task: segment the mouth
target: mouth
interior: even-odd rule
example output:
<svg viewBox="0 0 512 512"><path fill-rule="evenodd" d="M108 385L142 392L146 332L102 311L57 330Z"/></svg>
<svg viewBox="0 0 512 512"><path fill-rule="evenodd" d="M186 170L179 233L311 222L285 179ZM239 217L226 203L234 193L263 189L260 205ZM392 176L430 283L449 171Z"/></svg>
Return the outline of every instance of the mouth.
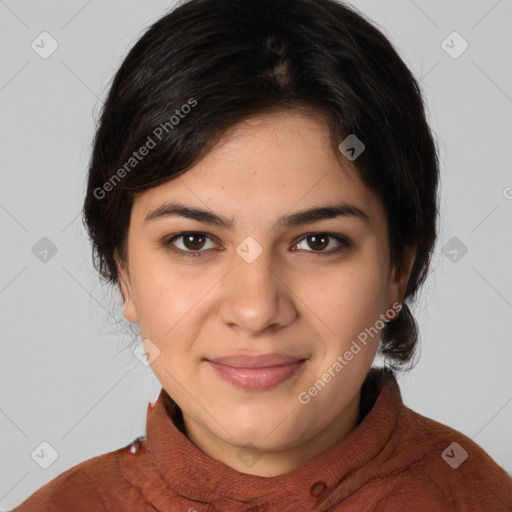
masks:
<svg viewBox="0 0 512 512"><path fill-rule="evenodd" d="M299 373L304 366L307 359L279 354L266 354L249 356L245 355L236 355L217 358L213 360L206 360L219 376L231 384L237 387L248 390L266 390L275 387L291 378Z"/></svg>

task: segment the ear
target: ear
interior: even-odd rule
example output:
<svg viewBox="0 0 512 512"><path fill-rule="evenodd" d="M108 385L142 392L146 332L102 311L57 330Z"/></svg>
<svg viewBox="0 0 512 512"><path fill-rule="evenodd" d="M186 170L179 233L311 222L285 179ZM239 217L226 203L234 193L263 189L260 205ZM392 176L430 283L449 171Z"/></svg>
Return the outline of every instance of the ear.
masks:
<svg viewBox="0 0 512 512"><path fill-rule="evenodd" d="M134 296L129 272L127 267L116 252L114 257L117 265L119 286L124 306L123 307L123 312L126 319L131 322L138 322L138 317L135 305Z"/></svg>
<svg viewBox="0 0 512 512"><path fill-rule="evenodd" d="M396 301L401 304L404 302L407 286L416 255L416 248L413 246L407 246L404 250L402 260L391 267L388 280L388 296L387 300L389 309Z"/></svg>

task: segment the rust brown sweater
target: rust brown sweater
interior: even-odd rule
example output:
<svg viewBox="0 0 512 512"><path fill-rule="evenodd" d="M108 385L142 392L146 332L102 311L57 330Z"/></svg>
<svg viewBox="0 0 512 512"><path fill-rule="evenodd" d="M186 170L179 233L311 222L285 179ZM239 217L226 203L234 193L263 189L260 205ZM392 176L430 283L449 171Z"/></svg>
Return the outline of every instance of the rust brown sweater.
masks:
<svg viewBox="0 0 512 512"><path fill-rule="evenodd" d="M403 404L398 384L390 373L372 369L362 387L360 423L353 431L332 448L294 471L274 477L261 477L241 473L203 453L183 434L180 413L163 389L154 405L148 404L146 435L128 446L90 459L76 465L55 478L24 501L12 512L100 512L104 511L129 512L264 512L332 511L355 512L470 512L512 512L512 479L483 449L463 434L414 412Z"/></svg>

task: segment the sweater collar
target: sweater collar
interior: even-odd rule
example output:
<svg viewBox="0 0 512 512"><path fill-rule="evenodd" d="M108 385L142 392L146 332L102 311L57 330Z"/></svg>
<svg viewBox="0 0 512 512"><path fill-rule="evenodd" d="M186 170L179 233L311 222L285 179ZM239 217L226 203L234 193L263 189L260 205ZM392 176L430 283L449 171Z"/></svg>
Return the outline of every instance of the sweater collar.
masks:
<svg viewBox="0 0 512 512"><path fill-rule="evenodd" d="M158 510L164 512L173 510L170 495L177 494L199 502L213 503L230 501L241 508L249 503L255 507L282 503L284 507L290 503L290 497L304 505L312 508L321 502L336 503L355 490L362 482L379 474L383 456L379 456L390 440L396 428L403 405L401 394L394 375L389 370L372 368L364 381L361 394L361 411L359 424L343 439L327 451L293 471L273 477L263 477L242 473L207 455L194 445L182 431L181 416L179 409L162 388L155 405L148 404L144 450L138 464L122 465L122 473L132 484L140 488L147 499L153 503Z"/></svg>

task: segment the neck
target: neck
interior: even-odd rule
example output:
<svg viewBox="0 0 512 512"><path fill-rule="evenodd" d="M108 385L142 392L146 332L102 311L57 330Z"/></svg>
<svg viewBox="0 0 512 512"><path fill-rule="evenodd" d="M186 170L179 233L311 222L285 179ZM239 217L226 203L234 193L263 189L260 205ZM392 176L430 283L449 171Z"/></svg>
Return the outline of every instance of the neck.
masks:
<svg viewBox="0 0 512 512"><path fill-rule="evenodd" d="M313 437L302 443L286 450L260 451L244 449L244 459L255 457L260 460L252 467L245 466L239 458L240 447L234 446L225 442L190 417L184 416L183 420L185 433L191 442L207 455L221 462L242 473L266 477L280 475L294 470L322 454L338 443L356 427L359 421L361 389L359 390L343 410L334 419L327 427Z"/></svg>

